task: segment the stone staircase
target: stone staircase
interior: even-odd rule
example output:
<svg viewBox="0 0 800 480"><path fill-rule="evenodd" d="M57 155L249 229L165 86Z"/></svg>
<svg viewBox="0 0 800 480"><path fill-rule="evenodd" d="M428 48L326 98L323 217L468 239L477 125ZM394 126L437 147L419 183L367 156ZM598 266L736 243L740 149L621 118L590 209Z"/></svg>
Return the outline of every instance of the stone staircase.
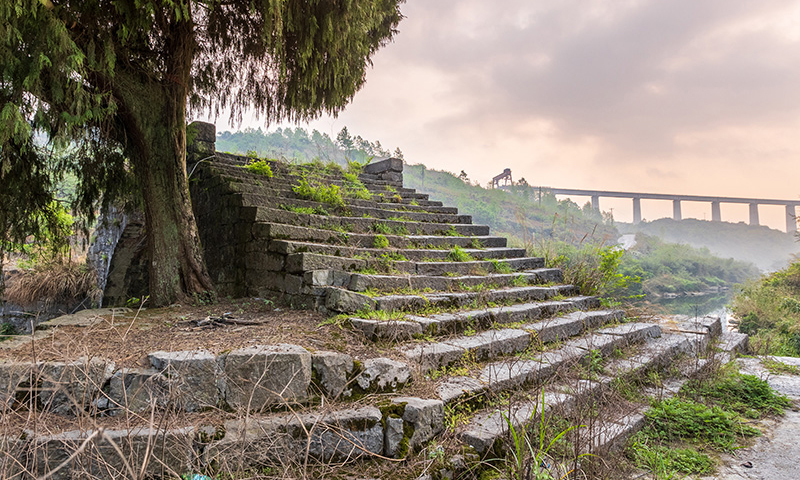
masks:
<svg viewBox="0 0 800 480"><path fill-rule="evenodd" d="M471 217L402 186L402 161L387 159L366 165L356 178L322 165L304 167L270 162L271 177L247 170L248 158L219 153L207 159L214 133L201 130L196 143L200 145L190 183L208 266L221 296L279 296L292 304L322 311L345 328L361 331L369 354L315 351L300 345L258 345L217 354L205 351L151 352L147 369L120 368L99 358L33 365L0 361L0 411L12 412L23 398L37 397L37 405L60 418L84 419L71 429L45 435L35 432L5 433L0 439L0 477L23 478L50 473L50 478L124 477L129 467L122 458L152 476L166 478L199 471L239 472L268 465L349 462L367 458L386 460L408 458L435 442L472 459L494 458L507 448L508 432L553 416L589 425L572 438L581 451L603 456L640 427L650 398L674 394L685 380L746 346L746 336L723 334L719 318L684 319L650 323L626 318L622 310L603 308L598 298L581 295L575 286L564 284L561 270L546 268L542 259L527 257L524 249L509 248L504 237L491 236L488 227L471 223ZM457 479L466 467L464 461L443 462L436 475ZM317 202L299 188L304 182L322 193L338 192L340 196ZM103 421L138 418L131 426ZM637 395L624 395L625 387L633 385Z"/></svg>

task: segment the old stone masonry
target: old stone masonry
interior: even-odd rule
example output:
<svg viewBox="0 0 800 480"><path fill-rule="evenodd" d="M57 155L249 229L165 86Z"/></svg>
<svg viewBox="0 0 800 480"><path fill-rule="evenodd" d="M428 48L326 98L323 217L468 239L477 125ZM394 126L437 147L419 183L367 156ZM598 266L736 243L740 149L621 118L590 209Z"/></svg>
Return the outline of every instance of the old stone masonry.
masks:
<svg viewBox="0 0 800 480"><path fill-rule="evenodd" d="M351 170L319 165L308 167L215 153L213 126L198 124L190 160L192 198L209 269L221 294L235 297L277 295L293 305L320 310L339 319L343 326L361 333L369 354L318 351L307 345L258 345L217 354L202 350L150 352L148 368L121 368L99 357L33 364L0 361L0 412L10 412L35 395L36 408L56 419L48 430L0 431L0 478L132 478L138 475L169 479L194 472L240 472L288 462L364 462L407 458L440 442L457 442L461 452L423 473L428 478L458 478L474 459L498 457L507 447L509 430L550 416L571 419L591 408L575 440L581 452L598 454L621 446L642 423L649 399L674 395L687 379L747 348L747 336L723 332L719 318L628 319L622 311L602 308L599 300L564 283L561 270L545 267L543 259L527 257L524 248L508 248L506 238L491 235L488 226L472 224L471 217L402 185L403 162L389 157ZM615 387L622 380L641 387L643 401L622 401ZM97 419L133 418L141 421L98 427ZM658 372L659 384L635 383ZM108 282L125 285L125 273Z"/></svg>

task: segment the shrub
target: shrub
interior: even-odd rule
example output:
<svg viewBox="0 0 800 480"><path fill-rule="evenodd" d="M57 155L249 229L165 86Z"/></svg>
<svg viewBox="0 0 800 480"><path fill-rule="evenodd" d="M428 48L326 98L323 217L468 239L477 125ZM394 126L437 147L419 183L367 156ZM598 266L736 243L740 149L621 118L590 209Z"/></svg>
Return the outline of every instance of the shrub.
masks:
<svg viewBox="0 0 800 480"><path fill-rule="evenodd" d="M270 165L267 161L261 160L251 159L243 168L249 171L249 172L264 176L268 178L273 178L274 174Z"/></svg>

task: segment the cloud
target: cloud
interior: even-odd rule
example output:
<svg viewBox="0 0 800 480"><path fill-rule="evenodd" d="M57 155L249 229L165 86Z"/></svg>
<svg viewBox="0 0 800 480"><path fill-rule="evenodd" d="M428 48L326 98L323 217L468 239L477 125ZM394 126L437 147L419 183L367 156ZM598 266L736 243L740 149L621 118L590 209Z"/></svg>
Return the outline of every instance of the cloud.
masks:
<svg viewBox="0 0 800 480"><path fill-rule="evenodd" d="M335 132L345 125L358 134L402 149L409 160L452 171L466 170L470 177L484 181L510 166L518 177L555 186L690 193L797 198L794 160L800 156L800 145L793 140L800 125L800 5L797 0L669 0L505 0L499 3L482 0L407 1L402 8L406 17L394 42L377 53L365 87L338 119L323 118L311 127ZM770 172L778 177L754 182L760 172Z"/></svg>

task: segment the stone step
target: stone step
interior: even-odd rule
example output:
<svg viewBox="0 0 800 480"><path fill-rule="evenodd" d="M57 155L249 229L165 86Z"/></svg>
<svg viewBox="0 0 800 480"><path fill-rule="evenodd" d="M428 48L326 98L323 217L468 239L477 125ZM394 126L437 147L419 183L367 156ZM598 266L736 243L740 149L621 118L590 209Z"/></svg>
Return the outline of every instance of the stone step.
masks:
<svg viewBox="0 0 800 480"><path fill-rule="evenodd" d="M399 320L377 320L351 317L349 320L353 327L362 331L368 339L402 341L424 335L438 335L461 334L466 328L481 330L489 328L493 325L501 325L513 323L528 323L539 318L551 317L559 313L586 309L589 305L595 306L595 298L578 296L559 301L543 301L465 311L454 313L446 313L423 316L404 314ZM587 313L587 320L583 319L583 313L578 312L527 326L537 333L537 338L541 341L553 341L549 333L538 332L538 325L548 325L547 332L563 331L569 332L603 312ZM562 333L562 338L567 334Z"/></svg>
<svg viewBox="0 0 800 480"><path fill-rule="evenodd" d="M223 186L225 190L233 194L251 195L255 197L279 198L285 203L291 203L296 200L303 200L293 191L293 184L274 179L256 178L241 178L229 175L221 175L217 180L217 184ZM443 207L440 202L433 202L407 194L403 196L394 197L394 194L378 192L368 189L372 198L364 199L348 196L343 190L341 193L346 203L350 205L378 208L389 210L399 210L410 211L416 207L416 211L422 212L446 214L457 214L457 208L449 207ZM214 185L213 181L207 185ZM260 198L259 202L265 199Z"/></svg>
<svg viewBox="0 0 800 480"><path fill-rule="evenodd" d="M396 271L409 274L428 275L452 275L464 273L474 274L479 273L487 275L490 268L494 270L508 268L512 270L520 269L528 269L539 264L538 260L525 257L517 259L502 259L490 261L462 262L417 262L402 260L360 258L320 254L308 252L287 254L285 261L279 268L273 268L267 270L284 270L289 273L302 273L317 270L327 270L334 269L350 272L371 268L390 268ZM248 262L260 265L264 262L269 262L268 254L262 257L255 252L249 252ZM442 267L434 267L438 263Z"/></svg>
<svg viewBox="0 0 800 480"><path fill-rule="evenodd" d="M305 200L298 198L262 194L239 193L232 195L241 207L263 207L283 209L287 206L308 208L327 211L332 215L344 214L354 217L368 217L380 219L399 219L406 222L420 222L466 224L472 224L472 216L466 215L403 211L394 209L377 207L376 205L388 205L362 201L368 206L360 206L354 203L350 204L351 199L347 199L348 205L342 208L336 208L323 203Z"/></svg>
<svg viewBox="0 0 800 480"><path fill-rule="evenodd" d="M378 234L374 233L353 233L323 228L305 227L281 223L267 222L257 222L244 232L244 241L257 240L289 239L300 241L319 243L327 243L342 246L362 247L367 248L372 247ZM380 234L388 241L391 248L450 249L456 246L463 248L471 248L475 245L479 245L485 248L502 248L507 246L507 238L489 235L464 237L460 236L402 235Z"/></svg>
<svg viewBox="0 0 800 480"><path fill-rule="evenodd" d="M342 230L348 233L394 233L400 235L415 233L419 235L446 235L451 232L457 235L468 236L489 236L489 227L485 225L433 223L421 223L391 220L385 220L370 218L330 216L307 214L300 214L284 210L264 207L241 207L240 220L246 222L282 223L291 225L315 228L323 228Z"/></svg>
<svg viewBox="0 0 800 480"><path fill-rule="evenodd" d="M408 248L373 248L356 245L337 245L291 240L272 240L266 245L259 244L252 247L257 249L283 254L301 253L306 252L326 255L380 259L382 255L389 255L395 258L399 256L403 257L409 261L417 262L430 261L445 261L451 253L451 250ZM507 259L524 257L526 253L525 249L519 248L496 247L494 248L464 248L463 251L478 260ZM403 279L408 287L408 277L398 277Z"/></svg>
<svg viewBox="0 0 800 480"><path fill-rule="evenodd" d="M249 171L243 167L249 163L250 159L228 157L227 159L220 158L218 153L218 158L214 161L208 163L202 167L211 170L212 174L228 176L238 180L265 180L286 183L294 185L303 177L302 166L293 166L274 161L266 160L272 169L273 177L268 177ZM344 179L341 173L329 174L319 170L312 170L309 175L318 183L342 185ZM394 186L394 182L382 180L375 175L360 173L357 178L365 185L373 185L382 187L403 188ZM347 170L343 168L342 173Z"/></svg>
<svg viewBox="0 0 800 480"><path fill-rule="evenodd" d="M409 360L419 364L424 371L446 367L469 355L469 359L480 361L506 355L524 352L530 348L579 335L589 328L601 325L619 318L621 312L602 311L598 312L581 312L564 317L566 321L543 321L508 329L488 330L469 336L463 335L439 342L429 342L400 348L400 352ZM477 393L464 385L479 385L482 392L490 382L497 382L498 388L506 389L502 385L518 385L527 381L534 375L548 374L556 367L584 356L586 352L595 348L611 350L622 343L638 340L647 335L660 335L660 328L651 324L636 324L623 335L595 335L576 340L565 345L560 349L534 356L532 360L526 361L517 358L487 365L479 379L460 377L450 379L441 384L438 391L443 400L452 401L455 392ZM585 342L592 342L588 347Z"/></svg>
<svg viewBox="0 0 800 480"><path fill-rule="evenodd" d="M453 308L465 308L477 302L486 304L507 302L512 303L547 300L557 296L569 296L577 293L577 289L571 285L559 285L551 287L537 286L513 287L485 292L436 293L416 295L390 295L373 298L377 309L386 311L399 310L410 311L422 309Z"/></svg>
<svg viewBox="0 0 800 480"><path fill-rule="evenodd" d="M638 361L620 362L616 365L616 376L603 375L595 380L585 380L577 382L549 383L534 400L518 404L512 411L503 411L495 409L486 409L475 415L468 424L457 432L458 439L473 447L480 453L485 453L493 449L496 443L508 435L510 423L518 432L524 425L537 425L543 415L549 415L555 412L567 417L576 404L586 398L602 399L602 395L619 376L636 376L647 370L661 368L665 355L672 355L671 362L684 350L673 346L677 344L688 344L685 349L691 351L695 349L700 337L690 334L668 334L661 337L650 337L642 347ZM640 427L641 413L637 411L630 414L630 418L623 417L612 422L619 428L606 428L603 434L592 439L591 451L596 452L619 444L619 441ZM582 358L575 353L570 360L574 363L587 356L584 349ZM659 346L667 342L671 346ZM678 341L674 337L682 337Z"/></svg>
<svg viewBox="0 0 800 480"><path fill-rule="evenodd" d="M520 257L489 260L478 260L459 262L448 261L428 262L396 262L395 267L400 271L422 275L437 276L457 274L462 275L500 273L508 269L516 271L544 268L544 259L539 257Z"/></svg>
<svg viewBox="0 0 800 480"><path fill-rule="evenodd" d="M514 286L550 283L555 283L563 281L563 272L559 269L551 269L544 268L503 274L444 276L416 275L378 275L352 274L349 286L350 290L361 292L368 290L373 290L383 292L394 292L405 289L428 291L434 290L443 291L485 290Z"/></svg>
<svg viewBox="0 0 800 480"><path fill-rule="evenodd" d="M327 293L326 305L329 310L347 313L352 313L364 309L411 312L425 310L434 310L472 308L477 308L478 304L491 306L492 303L504 303L508 304L547 300L557 296L569 296L577 294L577 289L571 285L559 285L551 287L536 286L516 287L492 290L488 292L422 293L415 295L389 295L373 297L339 288L330 288ZM599 306L599 300L595 297L579 297L582 305L587 309Z"/></svg>
<svg viewBox="0 0 800 480"><path fill-rule="evenodd" d="M241 472L273 464L302 463L309 459L325 463L345 463L377 457L401 458L418 450L443 431L444 413L442 402L411 397L398 397L387 401L381 408L372 405L303 410L288 413L254 414L232 419L188 416L179 420L156 414L150 426L133 426L129 428L101 419L92 422L92 426L67 429L51 426L46 433L28 430L13 432L0 437L6 456L0 462L4 478L139 478L177 478L178 473L202 471Z"/></svg>
<svg viewBox="0 0 800 480"><path fill-rule="evenodd" d="M294 174L277 172L272 178L250 172L238 166L226 166L214 162L207 170L208 174L214 176L219 184L224 184L233 191L258 192L268 193L274 190L280 192L282 196L290 197L293 192L292 187L298 184L302 177ZM393 186L392 182L377 182L363 181L364 186L373 194L373 199L388 202L395 204L414 204L421 206L442 207L442 201L430 201L427 194L417 193L416 190ZM342 186L346 184L341 177L333 176L321 176L314 179L317 184ZM207 185L212 186L216 183L206 179Z"/></svg>

